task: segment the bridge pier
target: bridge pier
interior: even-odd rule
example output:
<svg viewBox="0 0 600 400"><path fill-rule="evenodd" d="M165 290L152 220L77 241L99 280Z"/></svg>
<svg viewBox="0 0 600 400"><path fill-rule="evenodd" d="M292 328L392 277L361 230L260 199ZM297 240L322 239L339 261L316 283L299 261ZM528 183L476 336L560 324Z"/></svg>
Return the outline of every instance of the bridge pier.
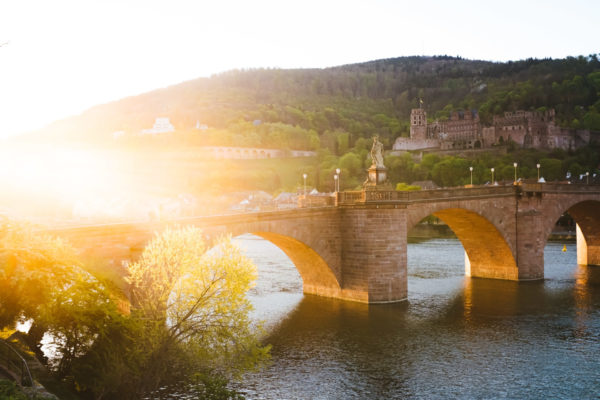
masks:
<svg viewBox="0 0 600 400"><path fill-rule="evenodd" d="M342 238L342 289L343 298L358 301L372 303L386 303L406 300L407 296L406 220L406 211L393 206L372 206L355 208L342 210L342 220L341 224Z"/></svg>
<svg viewBox="0 0 600 400"><path fill-rule="evenodd" d="M516 280L523 281L544 279L544 250L547 238L544 235L544 216L539 210L538 199L528 201L522 199L520 206L521 210L517 210L516 223L516 259L518 274Z"/></svg>

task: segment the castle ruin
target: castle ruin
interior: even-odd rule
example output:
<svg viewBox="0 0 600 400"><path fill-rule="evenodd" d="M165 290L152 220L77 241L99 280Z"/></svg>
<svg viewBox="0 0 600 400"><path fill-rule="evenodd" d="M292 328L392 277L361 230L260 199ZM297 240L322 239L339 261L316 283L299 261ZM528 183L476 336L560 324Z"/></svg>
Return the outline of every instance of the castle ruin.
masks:
<svg viewBox="0 0 600 400"><path fill-rule="evenodd" d="M492 126L484 126L480 120L477 111L453 111L448 120L428 123L426 111L422 108L416 108L411 110L410 125L410 137L398 137L393 146L393 150L407 151L412 150L456 150L490 148L494 146L506 144L512 142L523 148L547 149L560 148L565 150L578 148L590 143L591 139L600 140L600 132L591 132L587 130L577 130L562 128L555 124L555 111L551 109L546 111L525 111L505 112L503 116L494 116Z"/></svg>

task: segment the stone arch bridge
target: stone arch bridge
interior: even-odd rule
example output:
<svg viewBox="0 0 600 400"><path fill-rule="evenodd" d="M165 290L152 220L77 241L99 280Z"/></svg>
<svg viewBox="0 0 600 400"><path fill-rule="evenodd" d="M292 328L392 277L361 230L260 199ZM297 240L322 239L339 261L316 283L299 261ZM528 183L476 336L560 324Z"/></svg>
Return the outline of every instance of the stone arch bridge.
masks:
<svg viewBox="0 0 600 400"><path fill-rule="evenodd" d="M564 212L569 212L577 224L577 259L579 264L600 265L600 185L574 185L546 183L401 192L376 190L337 193L335 206L257 213L191 218L169 222L171 224L200 226L208 239L218 235L252 233L271 241L285 252L296 266L302 278L305 293L369 303L401 302L407 298L407 232L426 216L433 215L444 221L455 233L465 249L465 269L467 274L474 277L514 280L538 280L544 277L544 246L557 220ZM119 266L119 261L135 258L156 232L165 228L168 223L132 223L54 229L52 233L68 238L82 252L110 258Z"/></svg>

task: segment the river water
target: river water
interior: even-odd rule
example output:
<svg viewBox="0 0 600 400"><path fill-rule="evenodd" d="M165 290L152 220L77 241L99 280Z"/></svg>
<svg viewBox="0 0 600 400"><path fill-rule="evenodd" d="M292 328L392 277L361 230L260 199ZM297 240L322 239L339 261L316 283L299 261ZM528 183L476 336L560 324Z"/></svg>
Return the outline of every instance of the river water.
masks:
<svg viewBox="0 0 600 400"><path fill-rule="evenodd" d="M265 321L268 334L264 341L272 345L272 363L258 372L246 375L237 388L249 399L391 399L410 398L433 399L462 398L485 399L505 398L516 399L577 399L600 398L600 267L577 266L575 243L567 243L567 252L562 251L563 243L548 243L545 250L545 281L520 283L464 277L464 250L457 239L434 239L408 244L408 301L399 304L371 306L302 294L302 282L295 268L286 255L270 243L250 234L235 239L259 267L259 279L250 296L256 307L255 318Z"/></svg>

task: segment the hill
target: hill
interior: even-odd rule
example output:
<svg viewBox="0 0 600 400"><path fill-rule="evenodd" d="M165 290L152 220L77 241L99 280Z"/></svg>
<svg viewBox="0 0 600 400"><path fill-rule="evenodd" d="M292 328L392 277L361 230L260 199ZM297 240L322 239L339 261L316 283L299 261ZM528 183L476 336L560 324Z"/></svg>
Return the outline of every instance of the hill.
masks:
<svg viewBox="0 0 600 400"><path fill-rule="evenodd" d="M532 59L502 63L469 60L445 56L423 57L403 57L321 69L259 69L230 71L207 78L202 78L91 108L78 116L56 122L33 135L71 142L112 143L114 131L124 131L130 141L138 142L137 132L151 127L156 117L169 117L177 131L176 141L189 144L231 145L307 149L329 148L334 154L342 154L360 138L378 133L388 148L397 136L408 136L410 109L416 107L422 98L430 118L446 119L451 110L478 109L482 121L490 121L493 115L506 111L551 108L556 109L558 125L566 127L600 130L600 62L597 55L558 59ZM206 125L209 129L205 131L194 130L195 124Z"/></svg>
<svg viewBox="0 0 600 400"><path fill-rule="evenodd" d="M233 71L203 78L91 108L78 116L59 121L26 137L16 148L2 147L0 179L5 194L0 202L0 212L44 220L63 221L78 215L106 215L110 218L130 218L137 212L171 207L175 203L209 214L229 212L238 192L260 190L275 194L284 191L297 192L305 184L322 192L334 191L334 175L339 173L340 190L359 189L364 181L373 135L378 133L387 150L399 135L408 135L410 110L424 100L428 118L446 119L452 109L478 109L482 121L505 111L554 108L559 126L600 130L600 62L596 56L549 60L530 60L502 63L443 57L406 57L321 69L286 70L268 69ZM575 183L600 182L600 149L597 142L578 149L521 149L511 144L464 155L414 154L386 155L389 182L402 188L415 181L431 180L443 187L470 184L470 166L474 185L496 180L511 183L516 172L521 179L536 179L539 174L548 181L569 179ZM316 157L245 160L212 160L196 147L200 145L228 145L267 148L316 150ZM168 117L177 130L173 133L140 135L140 131L151 127L157 117ZM114 131L126 131L120 138L113 138ZM196 124L207 125L209 129L195 129Z"/></svg>

